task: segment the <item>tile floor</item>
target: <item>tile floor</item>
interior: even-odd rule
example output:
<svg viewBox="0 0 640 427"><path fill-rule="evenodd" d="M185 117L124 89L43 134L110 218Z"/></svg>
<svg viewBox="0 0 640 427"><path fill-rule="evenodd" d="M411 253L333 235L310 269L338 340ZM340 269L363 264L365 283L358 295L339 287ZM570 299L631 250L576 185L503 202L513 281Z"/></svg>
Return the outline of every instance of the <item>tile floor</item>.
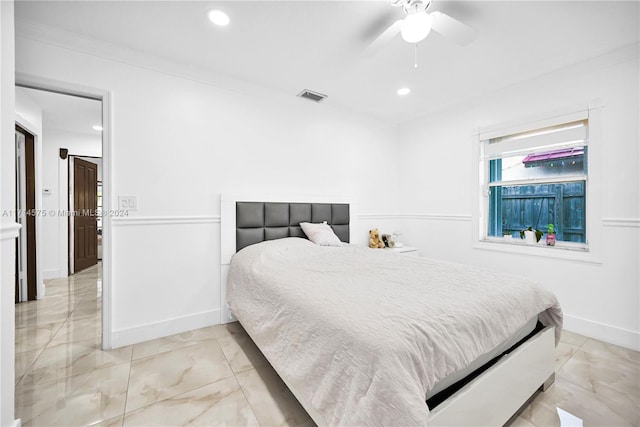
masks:
<svg viewBox="0 0 640 427"><path fill-rule="evenodd" d="M100 267L96 266L70 278L47 281L45 299L16 305L16 417L21 418L23 426L117 426L164 425L171 426L194 425L260 426L315 425L238 324L218 325L109 351L100 350L100 321L101 299ZM512 426L549 426L572 425L572 416L581 419L585 426L640 426L639 384L640 353L607 344L565 331L556 356L556 382L547 392L538 394L513 422Z"/></svg>

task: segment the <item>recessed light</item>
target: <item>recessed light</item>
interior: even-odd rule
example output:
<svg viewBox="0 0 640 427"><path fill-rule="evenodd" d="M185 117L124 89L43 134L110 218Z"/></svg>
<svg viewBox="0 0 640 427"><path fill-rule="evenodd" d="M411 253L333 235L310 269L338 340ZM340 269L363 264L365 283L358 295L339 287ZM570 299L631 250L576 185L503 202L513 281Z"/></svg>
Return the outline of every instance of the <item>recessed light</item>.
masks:
<svg viewBox="0 0 640 427"><path fill-rule="evenodd" d="M217 10L211 10L208 14L209 19L216 25L220 26L224 26L228 25L230 21L229 16L225 13L221 11Z"/></svg>
<svg viewBox="0 0 640 427"><path fill-rule="evenodd" d="M98 125L94 125L96 126L93 126L93 129L97 131L102 131L103 129L103 127Z"/></svg>
<svg viewBox="0 0 640 427"><path fill-rule="evenodd" d="M410 93L411 91L410 89L405 87L397 90L397 94L401 96L404 96Z"/></svg>

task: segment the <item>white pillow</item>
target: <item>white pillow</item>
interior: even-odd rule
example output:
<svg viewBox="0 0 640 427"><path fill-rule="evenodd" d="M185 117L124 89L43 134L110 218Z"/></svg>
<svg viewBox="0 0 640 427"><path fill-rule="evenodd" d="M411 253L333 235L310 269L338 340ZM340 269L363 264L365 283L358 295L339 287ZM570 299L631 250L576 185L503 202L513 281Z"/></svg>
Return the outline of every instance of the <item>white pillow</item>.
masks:
<svg viewBox="0 0 640 427"><path fill-rule="evenodd" d="M321 246L342 246L343 244L336 235L331 227L325 222L321 223L314 223L302 222L300 225L303 231L312 242Z"/></svg>

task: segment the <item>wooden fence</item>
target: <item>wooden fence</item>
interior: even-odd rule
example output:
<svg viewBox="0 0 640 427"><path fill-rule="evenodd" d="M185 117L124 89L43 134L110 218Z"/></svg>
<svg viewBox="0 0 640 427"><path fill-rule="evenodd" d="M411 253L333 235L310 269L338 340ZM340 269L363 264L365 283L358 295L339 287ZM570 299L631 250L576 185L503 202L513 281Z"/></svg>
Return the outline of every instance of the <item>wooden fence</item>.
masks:
<svg viewBox="0 0 640 427"><path fill-rule="evenodd" d="M530 226L538 229L546 233L548 224L554 224L557 240L585 243L585 182L576 182L552 184L493 187L491 196L490 235L500 236L506 234L514 234L514 237L519 236L517 232Z"/></svg>

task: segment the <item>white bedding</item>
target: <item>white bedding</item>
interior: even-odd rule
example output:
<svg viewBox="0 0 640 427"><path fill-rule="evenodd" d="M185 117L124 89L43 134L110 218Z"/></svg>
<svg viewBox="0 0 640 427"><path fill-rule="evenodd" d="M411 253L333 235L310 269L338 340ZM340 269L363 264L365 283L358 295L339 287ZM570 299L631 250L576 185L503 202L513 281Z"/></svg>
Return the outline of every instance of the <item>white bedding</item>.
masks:
<svg viewBox="0 0 640 427"><path fill-rule="evenodd" d="M311 407L331 425L427 425L429 412L425 402L425 395L439 380L460 369L500 344L538 313L543 325L555 325L558 342L563 315L554 295L526 279L472 267L389 253L351 245L343 247L321 247L301 238L288 238L251 245L233 256L228 279L227 300L230 308L273 366L307 407Z"/></svg>

